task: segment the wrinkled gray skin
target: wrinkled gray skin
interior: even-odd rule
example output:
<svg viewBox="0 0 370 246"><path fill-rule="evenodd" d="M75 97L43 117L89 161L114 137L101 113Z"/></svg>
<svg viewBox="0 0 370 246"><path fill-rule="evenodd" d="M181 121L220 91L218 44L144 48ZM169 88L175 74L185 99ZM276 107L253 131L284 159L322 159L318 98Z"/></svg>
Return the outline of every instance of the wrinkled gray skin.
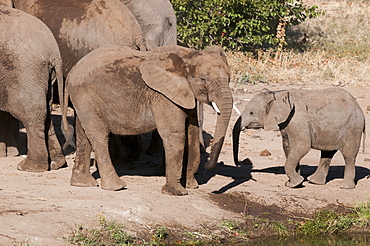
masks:
<svg viewBox="0 0 370 246"><path fill-rule="evenodd" d="M65 158L62 153L61 147L55 134L50 115L51 93L50 94L52 84L57 80L62 92L64 89L63 83L62 62L58 47L53 35L46 25L36 18L21 11L6 7L0 7L0 97L0 110L8 112L13 116L23 122L27 131L28 147L27 157L19 163L18 169L24 171L43 171L51 169L57 169L65 164ZM68 131L68 125L65 118L63 122L66 128L62 128ZM1 122L9 116L1 114ZM49 156L52 161L49 168ZM63 92L59 97L63 98Z"/></svg>
<svg viewBox="0 0 370 246"><path fill-rule="evenodd" d="M138 22L128 8L118 0L20 0L13 0L14 7L20 9L41 19L52 31L58 43L64 66L63 72L66 76L71 68L83 57L91 51L99 47L106 46L128 46L134 49L146 50L145 40Z"/></svg>
<svg viewBox="0 0 370 246"><path fill-rule="evenodd" d="M63 61L63 72L66 76L71 68L83 57L91 51L102 46L113 46L117 45L122 46L128 46L134 49L146 50L145 39L143 35L139 24L135 17L127 7L118 0L25 0L13 0L13 4L15 8L22 10L39 18L50 28L54 35L59 46ZM11 123L7 123L4 129L15 126ZM8 145L12 145L12 142L6 141ZM6 2L11 2L8 0L0 0ZM58 93L56 89L53 93ZM8 136L7 139L12 139Z"/></svg>
<svg viewBox="0 0 370 246"><path fill-rule="evenodd" d="M146 41L146 45L148 50L152 50L158 47L166 45L177 45L177 25L176 16L173 7L169 0L121 0L126 6L133 14L137 20L140 26Z"/></svg>
<svg viewBox="0 0 370 246"><path fill-rule="evenodd" d="M216 164L225 136L232 109L232 98L229 83L230 72L225 59L221 55L222 49L218 47L211 48L209 52L195 50L174 45L167 45L151 51L140 52L128 49L112 48L98 49L90 53L77 63L68 76L66 82L69 95L79 119L76 124L77 151L75 165L72 171L71 184L77 186L96 186L96 182L90 172L90 142L96 154L101 181L101 188L111 190L120 190L126 185L118 176L110 160L108 149L108 133L123 135L137 135L157 129L163 140L165 152L166 166L166 182L161 192L173 195L184 195L188 193L180 182L183 170L183 160L185 149L187 154L187 167L185 172L186 188L197 188L198 184L194 177L200 163L199 132L196 110L196 99L208 104L214 101L222 113L218 115L216 129L208 167Z"/></svg>
<svg viewBox="0 0 370 246"><path fill-rule="evenodd" d="M308 181L312 183L321 185L325 184L331 160L335 153L340 150L344 157L345 163L345 170L343 183L341 188L351 189L355 187L355 161L361 142L361 137L365 130L365 117L360 107L354 98L345 90L338 88L329 88L322 90L294 90L271 92L265 92L256 94L246 106L240 117L235 124L233 134L234 158L235 164L238 165L238 144L240 131L246 129L264 128L266 130L279 129L281 132L284 152L286 157L285 170L289 180L285 185L289 187L296 187L302 184L304 179L299 173L299 162L303 156L307 154L311 148L321 150L321 158L317 169L314 174L308 177Z"/></svg>

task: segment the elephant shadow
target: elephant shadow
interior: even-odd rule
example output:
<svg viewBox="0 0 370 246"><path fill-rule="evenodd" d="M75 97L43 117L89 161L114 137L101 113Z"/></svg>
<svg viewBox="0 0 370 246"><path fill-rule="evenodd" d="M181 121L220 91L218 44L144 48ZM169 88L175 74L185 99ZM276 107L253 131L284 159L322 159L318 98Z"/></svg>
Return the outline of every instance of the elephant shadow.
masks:
<svg viewBox="0 0 370 246"><path fill-rule="evenodd" d="M344 177L344 172L345 166L343 165L339 165L341 166L330 166L329 169L328 175L326 181L328 182L337 179L343 179ZM365 178L369 178L370 176L370 169L360 166L355 166L356 170L355 183L357 184L358 181ZM284 167L285 166L277 166L275 167L270 167L262 169L254 169L250 171L252 172L268 173L281 174L285 174ZM301 174L305 179L305 181L307 181L307 177L311 175L316 171L317 167L318 166L302 165L300 166Z"/></svg>
<svg viewBox="0 0 370 246"><path fill-rule="evenodd" d="M246 165L241 165L238 167L234 166L226 165L222 162L219 162L215 168L210 170L203 169L207 161L208 153L202 154L201 164L199 169L195 176L196 180L197 180L199 185L207 184L211 179L217 175L220 175L226 177L230 177L234 180L217 190L216 190L211 193L221 194L232 188L244 183L250 180L257 181L251 176L251 172L253 167L252 162L246 162L245 161Z"/></svg>

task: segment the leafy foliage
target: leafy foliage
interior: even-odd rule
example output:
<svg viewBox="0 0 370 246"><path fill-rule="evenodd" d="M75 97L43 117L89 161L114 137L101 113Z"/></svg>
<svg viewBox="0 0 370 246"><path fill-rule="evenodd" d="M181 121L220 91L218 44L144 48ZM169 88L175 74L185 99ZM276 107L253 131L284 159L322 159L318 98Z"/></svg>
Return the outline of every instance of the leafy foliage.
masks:
<svg viewBox="0 0 370 246"><path fill-rule="evenodd" d="M303 0L206 0L202 1L182 0L171 0L177 16L178 30L178 40L183 45L196 48L202 48L209 45L220 45L231 50L246 50L259 46L283 43L285 34L280 32L287 25L296 25L302 22L307 18L315 17L321 14L316 6L309 7L303 4Z"/></svg>

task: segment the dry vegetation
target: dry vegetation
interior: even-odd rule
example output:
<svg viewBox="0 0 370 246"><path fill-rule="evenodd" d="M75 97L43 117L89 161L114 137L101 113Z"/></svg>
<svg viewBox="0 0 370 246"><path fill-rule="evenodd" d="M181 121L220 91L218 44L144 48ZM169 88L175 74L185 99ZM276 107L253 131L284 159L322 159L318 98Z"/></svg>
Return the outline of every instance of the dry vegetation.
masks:
<svg viewBox="0 0 370 246"><path fill-rule="evenodd" d="M306 5L317 5L320 9L325 11L325 15L314 19L310 19L298 26L286 29L286 38L287 44L283 51L279 54L271 50L259 51L257 55L238 53L228 53L229 61L232 71L232 80L236 83L248 83L252 84L259 83L320 83L325 82L336 85L364 86L369 84L368 73L370 66L370 38L370 0L361 0L345 1L341 0L323 1L306 1Z"/></svg>

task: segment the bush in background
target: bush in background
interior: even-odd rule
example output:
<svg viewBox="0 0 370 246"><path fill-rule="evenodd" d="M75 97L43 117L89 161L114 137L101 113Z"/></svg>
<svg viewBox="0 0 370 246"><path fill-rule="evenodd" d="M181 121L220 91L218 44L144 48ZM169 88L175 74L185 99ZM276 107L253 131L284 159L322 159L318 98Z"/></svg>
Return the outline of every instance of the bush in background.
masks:
<svg viewBox="0 0 370 246"><path fill-rule="evenodd" d="M183 0L171 0L177 16L178 30L178 40L180 44L194 48L201 49L209 45L220 45L226 49L236 51L236 50L245 51L272 45L277 45L281 47L285 42L285 26L296 25L301 23L307 18L315 17L321 14L316 6L309 7L303 4L303 0L205 0L201 1Z"/></svg>

